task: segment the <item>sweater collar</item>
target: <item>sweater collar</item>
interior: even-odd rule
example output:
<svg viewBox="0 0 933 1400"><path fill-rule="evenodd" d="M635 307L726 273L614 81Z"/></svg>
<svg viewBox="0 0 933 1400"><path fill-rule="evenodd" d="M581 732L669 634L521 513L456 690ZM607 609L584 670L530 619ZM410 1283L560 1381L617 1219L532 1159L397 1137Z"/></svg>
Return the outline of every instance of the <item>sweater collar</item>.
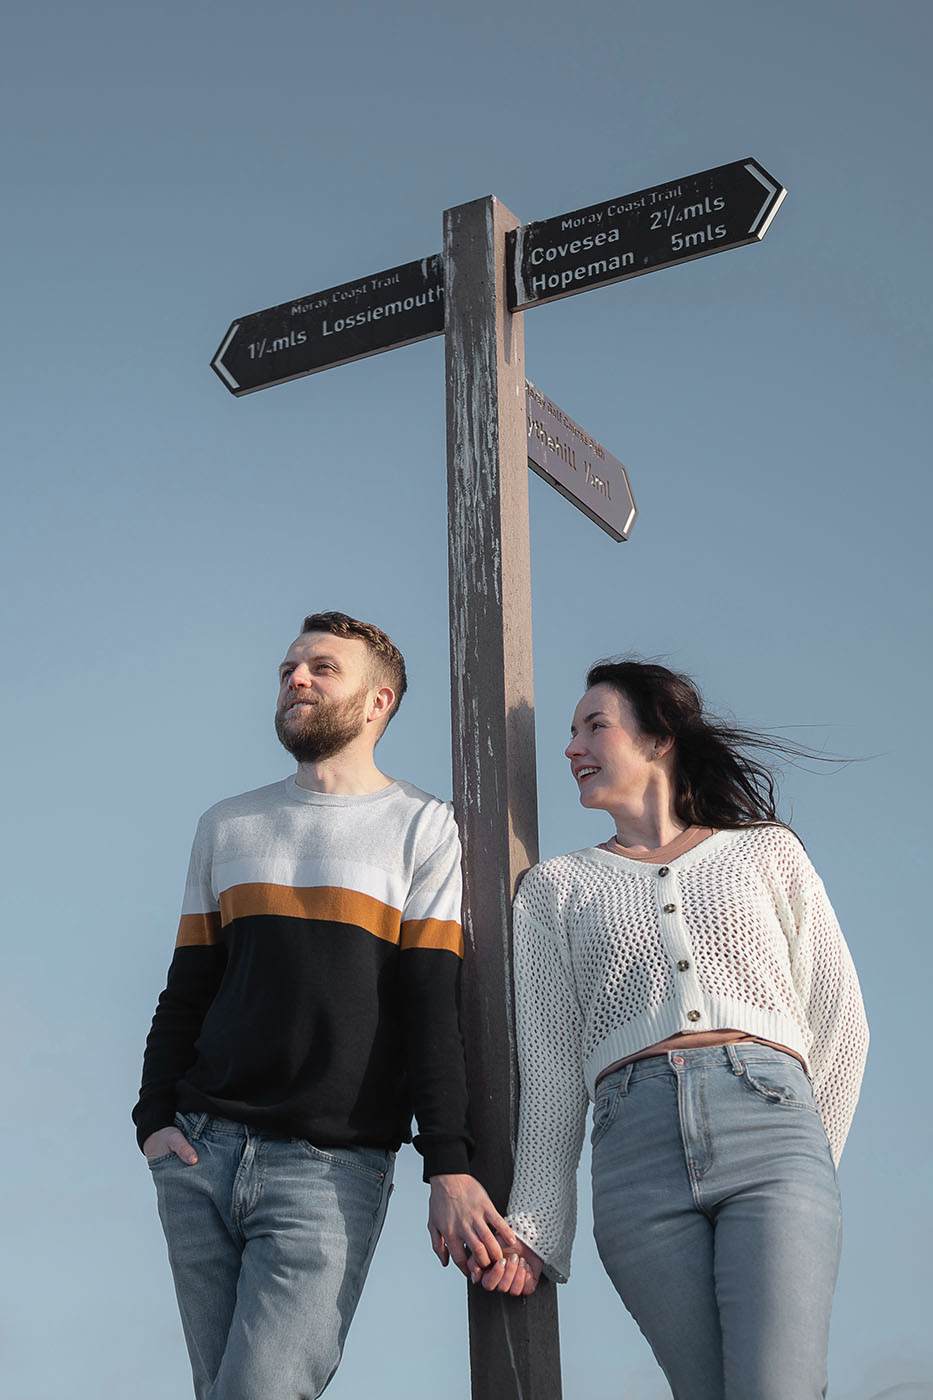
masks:
<svg viewBox="0 0 933 1400"><path fill-rule="evenodd" d="M599 847L585 848L573 854L583 859L590 860L604 867L621 867L631 874L639 873L646 876L655 876L659 868L667 868L681 872L692 868L704 860L737 843L744 836L746 828L731 830L721 830L680 855L663 862L646 861L629 857L617 851L607 851Z"/></svg>

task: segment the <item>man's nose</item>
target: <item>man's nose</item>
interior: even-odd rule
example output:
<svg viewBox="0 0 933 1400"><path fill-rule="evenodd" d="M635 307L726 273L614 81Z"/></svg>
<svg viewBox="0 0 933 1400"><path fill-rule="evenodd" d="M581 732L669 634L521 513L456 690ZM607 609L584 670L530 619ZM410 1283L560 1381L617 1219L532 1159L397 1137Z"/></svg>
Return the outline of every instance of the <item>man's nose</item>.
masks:
<svg viewBox="0 0 933 1400"><path fill-rule="evenodd" d="M309 686L311 679L311 674L308 666L304 663L299 663L291 673L289 680L289 688L303 688Z"/></svg>

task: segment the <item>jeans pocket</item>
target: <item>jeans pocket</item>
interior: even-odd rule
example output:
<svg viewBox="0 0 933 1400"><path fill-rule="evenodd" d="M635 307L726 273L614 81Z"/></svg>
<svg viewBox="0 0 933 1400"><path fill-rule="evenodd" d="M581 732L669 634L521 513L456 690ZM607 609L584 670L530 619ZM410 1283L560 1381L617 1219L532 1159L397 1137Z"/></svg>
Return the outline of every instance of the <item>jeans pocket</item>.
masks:
<svg viewBox="0 0 933 1400"><path fill-rule="evenodd" d="M792 1108L803 1109L816 1113L817 1108L811 1084L803 1070L796 1062L790 1064L786 1060L780 1061L745 1064L742 1082L758 1097L770 1103Z"/></svg>
<svg viewBox="0 0 933 1400"><path fill-rule="evenodd" d="M389 1168L391 1154L380 1149L361 1147L337 1147L319 1148L306 1139L298 1139L301 1146L313 1159L360 1173L379 1181L383 1181Z"/></svg>
<svg viewBox="0 0 933 1400"><path fill-rule="evenodd" d="M621 1098L621 1083L618 1076L613 1075L606 1089L598 1091L593 1113L593 1123L591 1135L591 1146L595 1147L614 1121L617 1115Z"/></svg>
<svg viewBox="0 0 933 1400"><path fill-rule="evenodd" d="M177 1155L170 1151L155 1157L146 1158L147 1164L151 1170L169 1161Z"/></svg>

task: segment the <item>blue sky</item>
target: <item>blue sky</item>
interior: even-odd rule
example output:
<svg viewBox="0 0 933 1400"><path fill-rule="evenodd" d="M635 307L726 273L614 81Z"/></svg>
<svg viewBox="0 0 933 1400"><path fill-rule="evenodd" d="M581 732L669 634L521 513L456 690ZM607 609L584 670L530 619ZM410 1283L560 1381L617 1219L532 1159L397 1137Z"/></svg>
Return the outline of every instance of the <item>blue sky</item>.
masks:
<svg viewBox="0 0 933 1400"><path fill-rule="evenodd" d="M922 1065L930 990L927 848L930 283L927 262L930 13L925 2L605 3L439 6L176 0L143 6L42 0L8 18L0 70L6 129L3 550L6 911L0 1009L7 1126L0 1386L14 1400L187 1394L187 1366L147 1174L129 1125L145 1031L170 957L190 837L203 807L290 770L271 728L275 668L306 610L337 607L381 623L406 651L413 687L382 748L385 769L449 796L443 345L439 338L234 401L208 367L232 318L439 251L443 209L494 193L523 220L541 219L752 155L790 190L764 242L525 312L527 375L626 464L641 513L629 542L617 545L537 478L530 479L541 852L546 856L604 838L606 820L578 808L561 752L588 662L629 649L695 673L713 706L860 760L831 772L786 771L783 800L832 896L861 974L875 1038L863 1098L840 1174L848 1218L830 1359L836 1400L933 1396L928 1304L930 1126L908 1066ZM389 1224L331 1396L468 1397L465 1303L458 1276L439 1274L424 1231L425 1198L412 1152L403 1154ZM600 1271L583 1213L571 1284L560 1291L566 1397L664 1399L654 1361Z"/></svg>

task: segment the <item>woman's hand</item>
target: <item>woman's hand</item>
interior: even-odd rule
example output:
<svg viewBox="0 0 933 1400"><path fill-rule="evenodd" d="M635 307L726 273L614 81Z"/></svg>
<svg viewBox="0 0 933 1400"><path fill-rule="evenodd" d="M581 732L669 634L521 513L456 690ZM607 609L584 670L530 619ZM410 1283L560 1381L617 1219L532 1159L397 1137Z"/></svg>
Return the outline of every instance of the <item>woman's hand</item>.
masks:
<svg viewBox="0 0 933 1400"><path fill-rule="evenodd" d="M542 1271L543 1261L529 1246L519 1240L512 1246L507 1246L504 1258L493 1264L483 1272L481 1286L488 1291L499 1291L515 1297L529 1296L535 1291Z"/></svg>

